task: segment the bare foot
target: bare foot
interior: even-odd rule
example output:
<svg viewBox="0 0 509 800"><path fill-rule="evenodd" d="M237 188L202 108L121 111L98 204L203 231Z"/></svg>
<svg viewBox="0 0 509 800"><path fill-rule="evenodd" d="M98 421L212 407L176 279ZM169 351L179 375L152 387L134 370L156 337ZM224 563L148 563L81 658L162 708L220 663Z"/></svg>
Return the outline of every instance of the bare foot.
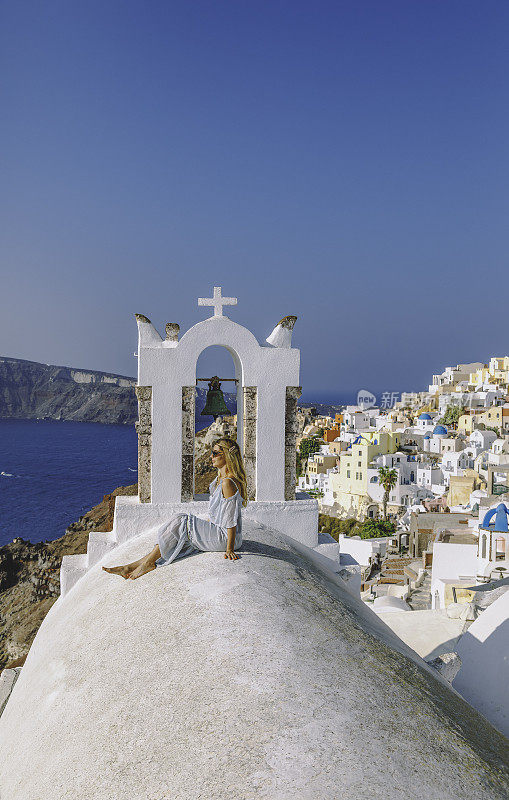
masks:
<svg viewBox="0 0 509 800"><path fill-rule="evenodd" d="M132 580L136 579L147 573L156 569L155 562L142 562L128 577Z"/></svg>
<svg viewBox="0 0 509 800"><path fill-rule="evenodd" d="M103 570L111 574L117 574L125 579L129 578L130 570L129 564L124 566L119 566L110 568L106 567L102 567Z"/></svg>

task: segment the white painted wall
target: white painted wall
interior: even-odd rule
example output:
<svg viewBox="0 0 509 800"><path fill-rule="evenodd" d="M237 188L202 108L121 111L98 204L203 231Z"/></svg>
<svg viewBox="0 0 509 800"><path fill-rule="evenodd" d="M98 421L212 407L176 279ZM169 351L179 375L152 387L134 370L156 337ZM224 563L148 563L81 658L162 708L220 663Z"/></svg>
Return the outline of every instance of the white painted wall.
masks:
<svg viewBox="0 0 509 800"><path fill-rule="evenodd" d="M440 542L434 542L433 547L433 557L430 589L432 598L433 608L437 607L435 603L435 592L438 592L439 600L439 608L444 608L445 581L459 580L460 576L471 576L475 578L477 571L477 544L459 544Z"/></svg>
<svg viewBox="0 0 509 800"><path fill-rule="evenodd" d="M509 592L506 592L483 612L460 639L456 647L456 651L461 659L462 665L453 682L453 687L507 737L509 737L509 693L507 689L509 682Z"/></svg>
<svg viewBox="0 0 509 800"><path fill-rule="evenodd" d="M138 385L152 387L152 502L165 503L180 501L181 485L182 425L182 386L194 386L196 381L196 363L202 351L212 345L224 346L232 356L242 386L257 386L258 393L256 500L284 500L285 405L286 399L286 387L299 385L300 350L293 348L280 348L261 346L249 330L223 316L215 316L195 325L185 333L179 342L163 341L151 323L139 321L138 368Z"/></svg>
<svg viewBox="0 0 509 800"><path fill-rule="evenodd" d="M384 537L383 539L358 539L340 535L338 540L341 553L350 555L356 562L362 566L366 566L370 564L370 559L377 553L385 554L388 539Z"/></svg>

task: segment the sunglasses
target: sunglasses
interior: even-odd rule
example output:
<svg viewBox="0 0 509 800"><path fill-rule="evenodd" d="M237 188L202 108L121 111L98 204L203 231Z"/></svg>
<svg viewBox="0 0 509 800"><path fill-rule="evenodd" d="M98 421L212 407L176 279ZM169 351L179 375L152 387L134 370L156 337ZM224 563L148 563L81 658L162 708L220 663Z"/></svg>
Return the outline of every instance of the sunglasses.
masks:
<svg viewBox="0 0 509 800"><path fill-rule="evenodd" d="M222 454L222 451L220 450L212 450L211 452L212 456L217 456Z"/></svg>

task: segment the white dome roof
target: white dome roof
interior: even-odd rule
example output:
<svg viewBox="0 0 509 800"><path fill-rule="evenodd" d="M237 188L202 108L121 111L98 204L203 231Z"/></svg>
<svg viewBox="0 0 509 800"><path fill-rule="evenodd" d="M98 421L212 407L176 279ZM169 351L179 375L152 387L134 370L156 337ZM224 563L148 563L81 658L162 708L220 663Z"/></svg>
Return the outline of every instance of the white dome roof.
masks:
<svg viewBox="0 0 509 800"><path fill-rule="evenodd" d="M387 595L376 598L373 603L373 607L376 612L407 611L411 610L406 601L401 598Z"/></svg>
<svg viewBox="0 0 509 800"><path fill-rule="evenodd" d="M311 550L244 520L242 557L236 562L225 561L221 553L198 553L155 571L134 582L108 575L96 564L50 611L41 627L0 721L0 795L9 800L125 800L263 798L336 800L339 792L358 800L387 797L406 800L411 785L419 797L470 797L474 785L476 800L503 798L509 786L505 740L384 624L331 570L311 565ZM153 535L144 535L117 548L104 559L109 565L133 560L153 545Z"/></svg>

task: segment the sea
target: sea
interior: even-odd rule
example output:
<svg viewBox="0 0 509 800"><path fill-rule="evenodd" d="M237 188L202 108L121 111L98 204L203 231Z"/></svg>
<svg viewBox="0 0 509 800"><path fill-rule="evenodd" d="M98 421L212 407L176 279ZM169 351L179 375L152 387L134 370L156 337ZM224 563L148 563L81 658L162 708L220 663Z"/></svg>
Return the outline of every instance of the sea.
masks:
<svg viewBox="0 0 509 800"><path fill-rule="evenodd" d="M0 547L18 537L34 542L53 540L62 536L68 526L102 500L103 496L120 486L126 486L137 482L137 437L134 425L117 425L60 421L0 419ZM318 413L333 413L340 407L326 402L317 402ZM196 430L208 425L211 419L196 415ZM235 411L235 398L226 397L227 403Z"/></svg>
<svg viewBox="0 0 509 800"><path fill-rule="evenodd" d="M109 425L86 423L33 420L8 420L0 420L0 547L18 537L34 542L56 539L63 535L68 526L102 500L103 496L120 486L126 486L137 482L137 437L134 425Z"/></svg>

